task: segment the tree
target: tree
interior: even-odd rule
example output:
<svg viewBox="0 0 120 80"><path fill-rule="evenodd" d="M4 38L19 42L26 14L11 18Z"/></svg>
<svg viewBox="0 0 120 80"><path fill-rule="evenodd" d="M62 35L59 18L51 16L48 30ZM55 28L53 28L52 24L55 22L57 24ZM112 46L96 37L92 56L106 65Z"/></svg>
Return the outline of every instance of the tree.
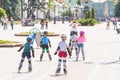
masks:
<svg viewBox="0 0 120 80"><path fill-rule="evenodd" d="M19 0L4 0L3 5L3 7L6 11L8 17L10 18L11 16L15 19L18 19L20 14L20 9Z"/></svg>
<svg viewBox="0 0 120 80"><path fill-rule="evenodd" d="M81 4L80 0L77 0L77 5L81 5Z"/></svg>
<svg viewBox="0 0 120 80"><path fill-rule="evenodd" d="M6 14L6 13L4 9L2 8L0 8L0 18L7 15Z"/></svg>
<svg viewBox="0 0 120 80"><path fill-rule="evenodd" d="M118 1L115 6L115 15L116 17L120 17L120 0L118 0Z"/></svg>
<svg viewBox="0 0 120 80"><path fill-rule="evenodd" d="M91 14L89 10L88 9L85 13L85 18L87 19L91 18Z"/></svg>
<svg viewBox="0 0 120 80"><path fill-rule="evenodd" d="M74 15L72 11L66 10L68 11L63 12L62 15L63 16L71 16L72 17Z"/></svg>
<svg viewBox="0 0 120 80"><path fill-rule="evenodd" d="M93 9L92 7L91 12L91 18L95 19L94 7Z"/></svg>

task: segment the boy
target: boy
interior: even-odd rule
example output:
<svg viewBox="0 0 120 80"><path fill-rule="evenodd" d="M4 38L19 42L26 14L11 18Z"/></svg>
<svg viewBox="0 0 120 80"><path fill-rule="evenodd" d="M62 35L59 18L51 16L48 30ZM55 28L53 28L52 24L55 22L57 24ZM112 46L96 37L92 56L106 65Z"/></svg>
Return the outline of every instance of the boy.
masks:
<svg viewBox="0 0 120 80"><path fill-rule="evenodd" d="M63 34L61 36L62 41L59 42L58 47L55 53L53 54L56 55L59 50L58 56L59 56L58 62L58 66L56 71L56 75L58 73L60 73L61 68L61 64L63 60L63 65L64 69L63 67L64 74L67 74L67 70L66 67L67 69L66 62L67 52L67 50L70 55L70 51L66 42L65 42L67 37L65 36L67 35Z"/></svg>
<svg viewBox="0 0 120 80"><path fill-rule="evenodd" d="M24 48L22 55L22 59L21 60L18 68L18 72L20 72L21 69L24 61L25 59L25 57L27 57L29 65L28 66L28 71L31 72L32 70L31 57L30 50L32 50L32 55L34 58L34 52L33 48L30 44L32 40L31 38L27 38L27 43L24 44L24 46L20 47L21 48L17 51L19 52Z"/></svg>
<svg viewBox="0 0 120 80"><path fill-rule="evenodd" d="M39 43L41 43L40 47L42 47L42 54L40 56L40 61L42 61L43 55L45 53L45 49L48 54L48 56L51 62L52 58L49 51L49 47L51 47L51 44L49 38L47 36L48 32L46 30L45 32L44 30L43 35L41 38L41 42Z"/></svg>

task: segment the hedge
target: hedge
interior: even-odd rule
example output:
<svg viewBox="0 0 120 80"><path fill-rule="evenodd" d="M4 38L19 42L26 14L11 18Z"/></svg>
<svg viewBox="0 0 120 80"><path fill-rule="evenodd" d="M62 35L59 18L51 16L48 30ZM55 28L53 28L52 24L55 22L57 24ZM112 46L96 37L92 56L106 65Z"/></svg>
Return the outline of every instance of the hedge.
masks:
<svg viewBox="0 0 120 80"><path fill-rule="evenodd" d="M99 22L95 19L94 19L88 18L90 19L82 19L77 21L83 26L93 26Z"/></svg>

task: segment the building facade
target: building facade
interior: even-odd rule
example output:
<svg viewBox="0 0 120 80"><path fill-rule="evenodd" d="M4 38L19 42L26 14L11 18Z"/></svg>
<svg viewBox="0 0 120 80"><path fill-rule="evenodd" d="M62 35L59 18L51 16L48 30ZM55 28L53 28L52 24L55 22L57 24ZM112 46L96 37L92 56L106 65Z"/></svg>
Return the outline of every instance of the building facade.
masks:
<svg viewBox="0 0 120 80"><path fill-rule="evenodd" d="M95 17L96 19L100 19L108 17L113 17L114 15L114 1L112 0L108 0L100 2L94 2L90 0L81 0L82 10L82 16L84 19L85 15L85 11L90 10L93 8L94 8L95 12Z"/></svg>

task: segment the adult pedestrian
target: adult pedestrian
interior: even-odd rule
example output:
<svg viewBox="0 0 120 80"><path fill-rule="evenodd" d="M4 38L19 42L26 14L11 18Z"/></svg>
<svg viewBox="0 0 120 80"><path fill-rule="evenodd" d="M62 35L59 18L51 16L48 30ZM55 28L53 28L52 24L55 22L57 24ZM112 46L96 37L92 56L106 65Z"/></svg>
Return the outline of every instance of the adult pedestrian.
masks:
<svg viewBox="0 0 120 80"><path fill-rule="evenodd" d="M106 19L107 25L106 26L106 30L109 30L110 28L110 23L111 19L109 18Z"/></svg>
<svg viewBox="0 0 120 80"><path fill-rule="evenodd" d="M41 19L40 23L41 25L41 29L44 29L45 21L44 19Z"/></svg>
<svg viewBox="0 0 120 80"><path fill-rule="evenodd" d="M6 30L7 28L8 18L6 17L4 17L3 22L3 26L4 28L2 29Z"/></svg>
<svg viewBox="0 0 120 80"><path fill-rule="evenodd" d="M118 27L117 26L117 18L114 18L113 25L114 25L114 29L115 31Z"/></svg>
<svg viewBox="0 0 120 80"><path fill-rule="evenodd" d="M12 17L10 17L11 25L11 29L13 30L14 21Z"/></svg>
<svg viewBox="0 0 120 80"><path fill-rule="evenodd" d="M48 29L48 25L49 19L47 17L45 20L46 29Z"/></svg>

